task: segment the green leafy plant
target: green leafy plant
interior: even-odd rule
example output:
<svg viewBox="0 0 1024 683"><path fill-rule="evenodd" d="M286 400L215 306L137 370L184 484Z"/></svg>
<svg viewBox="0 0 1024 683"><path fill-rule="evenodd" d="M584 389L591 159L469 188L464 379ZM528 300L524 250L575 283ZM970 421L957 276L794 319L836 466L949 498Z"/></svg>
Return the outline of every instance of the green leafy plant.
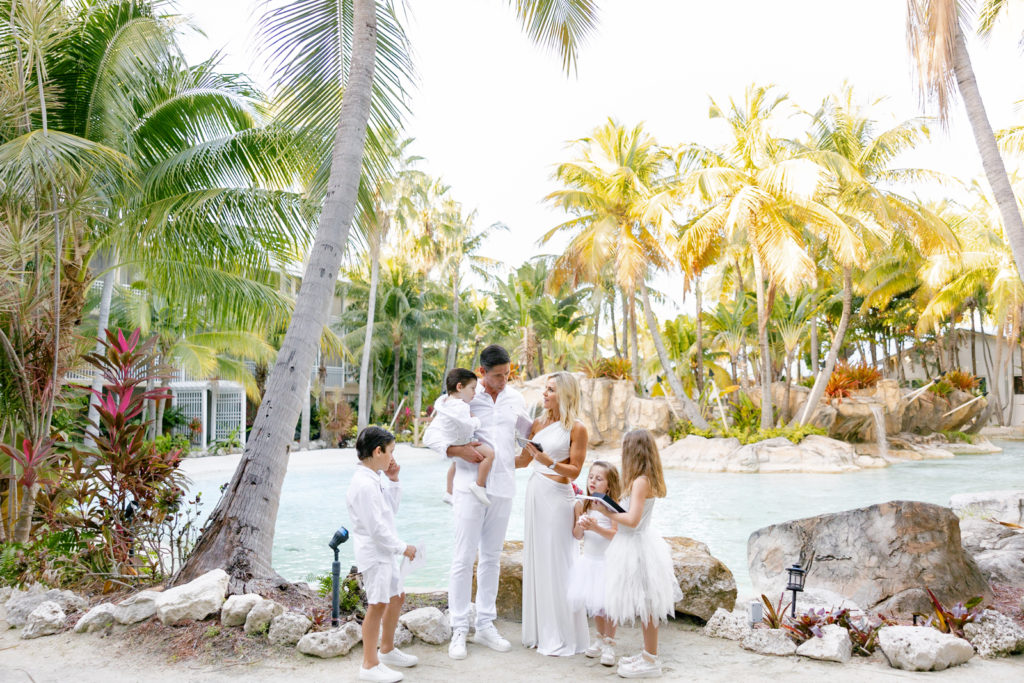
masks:
<svg viewBox="0 0 1024 683"><path fill-rule="evenodd" d="M589 360L585 360L579 364L579 371L589 378L606 378L620 380L630 379L631 363L628 359L615 357L613 358L601 358L593 361Z"/></svg>
<svg viewBox="0 0 1024 683"><path fill-rule="evenodd" d="M966 624L971 623L980 618L983 611L980 606L983 601L983 597L977 596L964 602L958 602L951 608L944 605L927 586L926 591L932 604L934 614L930 615L917 614L918 616L927 617L927 624L932 626L941 632L955 635L962 638L964 637L963 629Z"/></svg>
<svg viewBox="0 0 1024 683"><path fill-rule="evenodd" d="M782 604L786 596L781 593L778 603L773 605L771 601L766 595L762 594L761 599L764 607L763 614L763 623L771 629L779 629L784 627L786 617L785 613L791 603Z"/></svg>
<svg viewBox="0 0 1024 683"><path fill-rule="evenodd" d="M928 389L928 391L942 397L948 396L954 389L953 385L944 378L943 378L932 384Z"/></svg>
<svg viewBox="0 0 1024 683"><path fill-rule="evenodd" d="M156 437L154 441L154 447L158 453L165 455L174 451L182 453L188 453L191 448L191 444L187 436L180 434L175 435L169 434L163 434Z"/></svg>
<svg viewBox="0 0 1024 683"><path fill-rule="evenodd" d="M973 443L973 436L962 431L950 430L943 430L941 432L946 439L951 443L966 443L970 444Z"/></svg>
<svg viewBox="0 0 1024 683"><path fill-rule="evenodd" d="M853 653L859 656L870 656L877 648L878 631L883 627L897 624L894 619L880 615L873 617L864 616L859 618L853 618L847 609L842 615L836 617L835 623L847 629L853 646Z"/></svg>
<svg viewBox="0 0 1024 683"><path fill-rule="evenodd" d="M979 387L979 379L973 375L963 370L955 369L947 372L942 378L955 389L961 391L968 393L972 393Z"/></svg>

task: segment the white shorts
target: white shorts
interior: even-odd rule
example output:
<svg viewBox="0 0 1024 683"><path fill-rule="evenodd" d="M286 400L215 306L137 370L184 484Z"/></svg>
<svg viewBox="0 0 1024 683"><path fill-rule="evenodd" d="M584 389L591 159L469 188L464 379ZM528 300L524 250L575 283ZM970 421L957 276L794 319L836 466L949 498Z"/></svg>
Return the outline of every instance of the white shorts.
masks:
<svg viewBox="0 0 1024 683"><path fill-rule="evenodd" d="M362 570L363 588L366 594L368 604L388 603L393 596L401 595L404 591L400 577L400 573L395 562L374 564Z"/></svg>

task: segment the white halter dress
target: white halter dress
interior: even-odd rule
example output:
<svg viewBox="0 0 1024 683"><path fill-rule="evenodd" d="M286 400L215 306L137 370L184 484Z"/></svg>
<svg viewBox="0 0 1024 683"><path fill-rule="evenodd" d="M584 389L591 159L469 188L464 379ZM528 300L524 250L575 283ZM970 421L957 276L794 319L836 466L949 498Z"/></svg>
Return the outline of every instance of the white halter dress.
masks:
<svg viewBox="0 0 1024 683"><path fill-rule="evenodd" d="M606 552L605 597L605 614L618 624L639 622L643 624L653 619L657 624L675 613L674 606L683 596L675 576L668 545L650 524L656 499L649 498L644 501L644 508L639 524L633 529L621 523ZM629 497L620 502L624 508L629 509Z"/></svg>

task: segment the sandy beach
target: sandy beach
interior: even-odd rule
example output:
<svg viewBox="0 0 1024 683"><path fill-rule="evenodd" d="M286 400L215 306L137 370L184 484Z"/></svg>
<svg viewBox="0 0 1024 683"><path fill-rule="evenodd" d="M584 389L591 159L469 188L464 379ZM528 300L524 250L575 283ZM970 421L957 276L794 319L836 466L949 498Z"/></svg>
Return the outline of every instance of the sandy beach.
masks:
<svg viewBox="0 0 1024 683"><path fill-rule="evenodd" d="M0 632L0 682L11 683L142 681L175 683L256 680L278 680L320 682L356 681L361 655L358 647L345 657L327 660L308 657L291 650L272 648L262 661L242 664L228 659L212 663L189 660L172 661L165 652L131 650L117 632L108 636L66 633L28 641L19 640L19 631L11 629ZM929 679L941 681L984 681L988 683L1024 680L1024 657L988 661L976 657L963 666L936 673L915 673L891 669L880 653L869 659L855 657L848 665L820 662L798 657L767 657L747 652L731 641L706 638L691 624L673 623L662 629L662 653L666 680L735 681L779 680L794 681L851 681ZM584 657L548 658L518 647L502 655L470 643L469 657L461 662L448 659L445 647L416 644L405 649L421 658L419 666L405 671L407 682L448 683L461 680L500 683L515 681L620 681L613 670ZM639 649L639 631L624 628L620 638L620 650L629 654ZM519 624L499 620L499 630L515 644L519 639Z"/></svg>

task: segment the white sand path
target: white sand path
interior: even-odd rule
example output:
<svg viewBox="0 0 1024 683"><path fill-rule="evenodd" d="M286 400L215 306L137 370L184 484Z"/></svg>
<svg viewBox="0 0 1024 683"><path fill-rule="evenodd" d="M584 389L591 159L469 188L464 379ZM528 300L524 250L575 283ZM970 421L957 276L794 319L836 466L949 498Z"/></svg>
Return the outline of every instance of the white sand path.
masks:
<svg viewBox="0 0 1024 683"><path fill-rule="evenodd" d="M357 648L346 657L323 660L280 649L258 663L208 665L187 661L172 662L162 653L133 651L115 637L67 633L28 641L19 640L17 630L0 632L0 683L145 681L151 683L225 682L287 680L331 683L356 680L362 651ZM983 660L976 657L963 666L936 673L913 673L891 669L879 653L871 659L855 658L847 666L795 657L765 657L742 650L736 642L706 638L689 625L672 623L661 631L665 680L716 681L806 681L853 682L919 679L992 683L1024 680L1024 655L1002 660ZM540 681L617 681L614 671L584 657L548 658L517 646L504 655L470 644L469 657L459 662L448 659L445 647L416 644L405 649L421 658L418 666L406 671L406 681L426 683ZM639 633L634 629L624 629L620 636L621 650L631 653L639 648ZM499 629L514 643L518 641L519 624L499 621Z"/></svg>

